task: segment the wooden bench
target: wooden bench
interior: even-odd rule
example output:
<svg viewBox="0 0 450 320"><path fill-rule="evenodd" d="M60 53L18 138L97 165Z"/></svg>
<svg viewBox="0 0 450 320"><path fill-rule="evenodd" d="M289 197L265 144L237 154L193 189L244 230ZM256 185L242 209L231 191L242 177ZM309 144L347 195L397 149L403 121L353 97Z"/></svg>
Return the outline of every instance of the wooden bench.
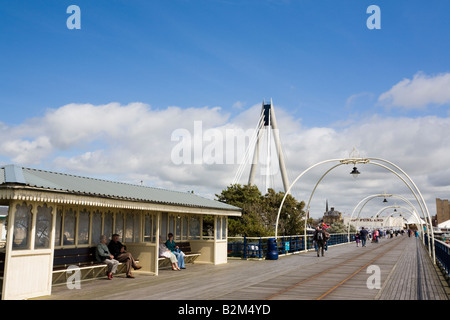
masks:
<svg viewBox="0 0 450 320"><path fill-rule="evenodd" d="M99 265L103 264L96 261L95 253L96 247L87 247L83 248L75 248L55 249L54 253L53 267L55 271L62 268L66 269L69 265L75 265L81 267L96 265L99 264Z"/></svg>
<svg viewBox="0 0 450 320"><path fill-rule="evenodd" d="M106 276L107 266L105 263L99 262L96 259L96 247L86 247L82 248L76 248L54 249L53 275L52 284L53 285L66 283L68 278L74 273L72 272L68 272L67 268L70 266L77 266L81 272L81 280L91 279ZM126 265L120 262L116 274L126 272Z"/></svg>
<svg viewBox="0 0 450 320"><path fill-rule="evenodd" d="M196 252L192 252L190 242L176 242L177 245L180 249L185 255L185 263L194 263L194 262L201 254L202 253ZM170 258L160 257L158 259L158 268L160 269L171 268Z"/></svg>

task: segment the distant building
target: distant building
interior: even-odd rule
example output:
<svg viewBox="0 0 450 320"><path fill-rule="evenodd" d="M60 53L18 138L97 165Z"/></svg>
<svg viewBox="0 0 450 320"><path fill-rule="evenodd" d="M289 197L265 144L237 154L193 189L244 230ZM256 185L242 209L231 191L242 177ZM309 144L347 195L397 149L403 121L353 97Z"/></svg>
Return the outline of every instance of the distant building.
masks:
<svg viewBox="0 0 450 320"><path fill-rule="evenodd" d="M363 217L359 218L344 217L344 224L347 225L350 223L352 225L358 230L359 230L363 227L370 230L377 229L388 230L386 229L399 230L405 228L405 222L401 216L392 217L394 216L387 217L367 218ZM415 224L415 219L414 222Z"/></svg>
<svg viewBox="0 0 450 320"><path fill-rule="evenodd" d="M443 223L444 222L448 220L450 220L450 207L449 200L447 199L442 200L438 198L436 198L436 211L437 215L436 216L437 220L437 224Z"/></svg>
<svg viewBox="0 0 450 320"><path fill-rule="evenodd" d="M343 222L342 213L338 211L334 210L334 207L331 207L331 210L328 210L328 199L326 202L326 207L325 212L323 218L323 222L328 225L332 224L336 222Z"/></svg>

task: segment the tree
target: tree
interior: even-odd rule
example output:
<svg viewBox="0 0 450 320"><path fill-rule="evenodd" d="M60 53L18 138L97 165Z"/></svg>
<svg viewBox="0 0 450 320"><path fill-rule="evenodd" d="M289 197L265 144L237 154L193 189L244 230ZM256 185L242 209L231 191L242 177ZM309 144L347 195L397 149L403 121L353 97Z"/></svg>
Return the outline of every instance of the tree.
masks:
<svg viewBox="0 0 450 320"><path fill-rule="evenodd" d="M286 198L280 213L279 226L280 233L287 235L293 235L303 233L305 212L303 210L305 206L305 202L298 202L292 195L288 194ZM272 227L272 234L274 233L275 225L280 205L285 194L284 192L275 193L274 189L269 189L264 197L265 207L265 219L267 222L268 227Z"/></svg>
<svg viewBox="0 0 450 320"><path fill-rule="evenodd" d="M347 233L348 231L348 226L342 222L335 222L326 230L330 233ZM352 233L356 232L356 228L352 225L350 225L350 232Z"/></svg>
<svg viewBox="0 0 450 320"><path fill-rule="evenodd" d="M257 187L253 185L245 185L235 184L230 186L226 188L228 189L223 190L220 195L216 194L217 200L225 203L239 207L243 209L252 203L260 201L262 197L261 193Z"/></svg>
<svg viewBox="0 0 450 320"><path fill-rule="evenodd" d="M235 184L229 186L218 195L216 194L217 199L222 202L238 207L242 209L242 217L230 217L228 220L228 232L230 236L266 236L266 231L259 215L258 214L262 209L262 197L261 193L256 186L250 185L245 185Z"/></svg>
<svg viewBox="0 0 450 320"><path fill-rule="evenodd" d="M216 194L217 200L242 208L242 217L229 217L228 230L230 236L270 236L274 234L277 215L282 200L284 196L283 192L276 193L273 189L269 189L267 193L263 196L257 187L253 185L243 185L235 184L228 187L219 195ZM280 214L279 225L279 229L284 234L298 234L303 232L303 224L302 220L305 214L303 210L305 205L304 202L299 202L289 194L286 199Z"/></svg>

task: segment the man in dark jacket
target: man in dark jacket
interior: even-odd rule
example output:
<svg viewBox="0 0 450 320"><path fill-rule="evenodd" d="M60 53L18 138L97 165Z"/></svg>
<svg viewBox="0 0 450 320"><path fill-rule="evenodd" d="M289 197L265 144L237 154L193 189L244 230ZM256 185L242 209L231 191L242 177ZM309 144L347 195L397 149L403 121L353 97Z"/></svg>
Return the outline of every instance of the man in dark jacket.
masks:
<svg viewBox="0 0 450 320"><path fill-rule="evenodd" d="M362 245L362 247L365 247L366 246L366 242L368 235L368 231L363 227L362 227L360 232L360 236Z"/></svg>
<svg viewBox="0 0 450 320"><path fill-rule="evenodd" d="M313 235L313 239L317 245L317 255L319 258L320 251L322 254L322 258L324 255L324 247L326 242L326 238L325 231L323 230L321 225L319 225L316 229Z"/></svg>
<svg viewBox="0 0 450 320"><path fill-rule="evenodd" d="M126 253L126 248L122 243L118 241L120 236L117 234L112 235L112 239L108 245L108 248L111 254L115 256L113 257L120 262L122 262L126 263L126 270L127 278L134 278L134 277L131 272L131 268L134 268L136 270L141 268L141 266L137 265L131 253L127 252Z"/></svg>

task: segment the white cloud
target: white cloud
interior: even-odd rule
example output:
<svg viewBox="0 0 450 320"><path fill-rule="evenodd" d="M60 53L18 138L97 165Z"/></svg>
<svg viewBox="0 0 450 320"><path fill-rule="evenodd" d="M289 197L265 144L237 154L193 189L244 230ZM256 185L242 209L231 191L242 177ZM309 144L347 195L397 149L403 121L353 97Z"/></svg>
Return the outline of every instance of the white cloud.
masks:
<svg viewBox="0 0 450 320"><path fill-rule="evenodd" d="M232 106L233 110L234 109L242 110L245 104L245 103L240 101L236 101Z"/></svg>
<svg viewBox="0 0 450 320"><path fill-rule="evenodd" d="M373 99L373 94L369 92L362 92L360 93L354 94L352 95L348 98L347 99L345 104L346 108L349 108L355 105L356 104L367 103L365 102Z"/></svg>
<svg viewBox="0 0 450 320"><path fill-rule="evenodd" d="M394 107L400 107L408 109L423 109L430 105L443 105L450 104L450 73L444 73L434 76L427 76L426 74L419 72L412 79L404 79L395 85L388 91L380 95L378 101L383 104Z"/></svg>
<svg viewBox="0 0 450 320"><path fill-rule="evenodd" d="M25 139L20 139L6 140L1 143L1 146L3 150L2 153L10 156L12 161L16 163L20 163L39 164L42 159L44 159L49 152L52 148L47 136L40 136L32 140Z"/></svg>
<svg viewBox="0 0 450 320"><path fill-rule="evenodd" d="M126 105L113 103L105 105L71 104L49 111L43 117L24 121L20 126L10 127L3 123L1 127L0 155L16 164L103 178L135 183L139 183L183 191L192 190L199 194L212 197L231 183L239 166L238 164L174 164L171 158L172 149L180 142L170 140L175 129L183 128L191 134L192 142L205 151L211 142L201 138L194 139L194 123L201 121L203 135L209 128L222 133L229 129L245 130L254 129L261 107L260 103L232 117L220 108L201 107L185 109L174 107L156 110L145 104L133 103ZM411 176L426 197L430 211L434 212L434 197L449 198L449 183L442 177L448 177L450 158L450 118L431 117L413 118L387 118L380 116L372 116L338 129L325 127L306 128L286 110L275 106L290 180L315 163L328 159L348 157L355 145L362 155L387 159L397 164ZM367 165L358 166L361 175L356 182L350 177L351 165L343 165L330 172L318 187L311 206L311 215L316 216L323 214L326 199L338 210L350 213L359 200L370 194L386 192L400 194L412 199L410 192L400 180L378 167ZM302 177L293 193L296 198L307 201L318 179L332 165L324 165ZM280 176L275 176L273 181L277 190L282 188ZM243 176L241 183L247 183L249 166Z"/></svg>

